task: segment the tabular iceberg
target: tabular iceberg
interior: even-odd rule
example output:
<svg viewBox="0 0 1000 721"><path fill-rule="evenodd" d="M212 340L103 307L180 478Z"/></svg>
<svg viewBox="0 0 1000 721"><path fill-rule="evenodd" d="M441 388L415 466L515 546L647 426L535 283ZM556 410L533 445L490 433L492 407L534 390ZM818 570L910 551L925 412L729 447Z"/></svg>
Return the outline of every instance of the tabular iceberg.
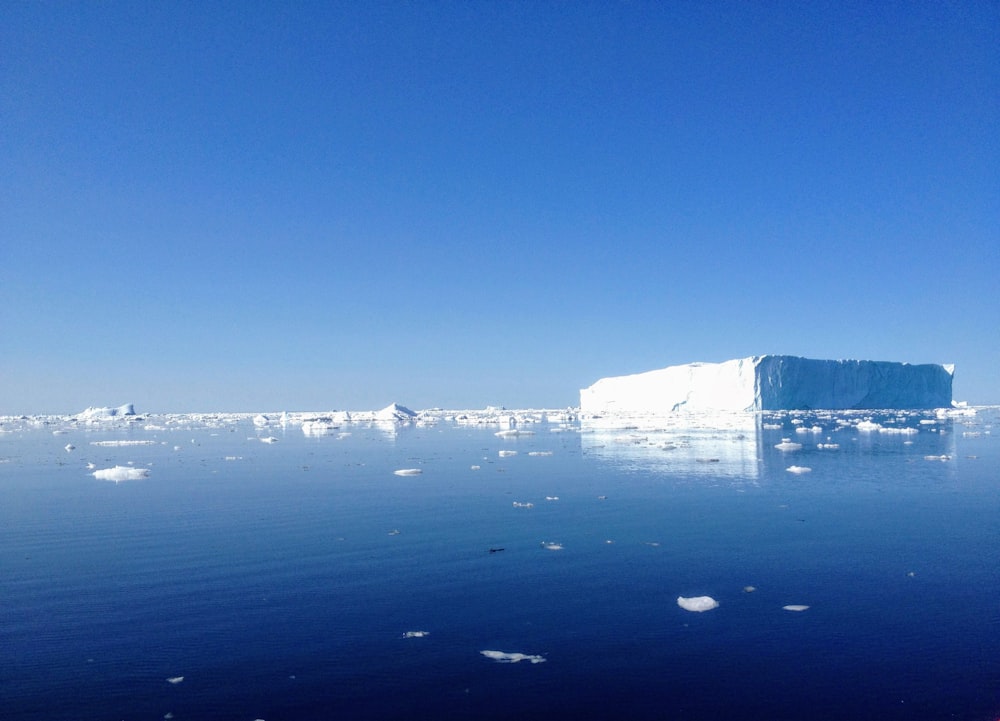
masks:
<svg viewBox="0 0 1000 721"><path fill-rule="evenodd" d="M580 391L581 413L655 413L685 411L840 410L851 409L922 409L948 407L952 402L953 365L923 364L857 360L820 360L781 355L763 355L717 363L691 363L633 375L605 378Z"/></svg>

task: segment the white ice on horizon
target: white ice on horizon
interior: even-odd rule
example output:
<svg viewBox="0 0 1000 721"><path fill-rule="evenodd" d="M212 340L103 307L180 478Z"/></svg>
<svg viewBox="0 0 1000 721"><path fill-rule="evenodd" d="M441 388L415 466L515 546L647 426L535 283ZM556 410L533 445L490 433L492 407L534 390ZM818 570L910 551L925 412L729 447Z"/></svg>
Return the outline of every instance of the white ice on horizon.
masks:
<svg viewBox="0 0 1000 721"><path fill-rule="evenodd" d="M861 360L823 360L784 355L761 355L714 363L688 363L631 375L603 378L580 392L580 410L584 414L627 413L666 413L714 411L751 411L808 408L835 409L880 408L931 409L951 406L954 366L934 364L912 365L907 363Z"/></svg>
<svg viewBox="0 0 1000 721"><path fill-rule="evenodd" d="M149 476L149 470L145 468L140 468L116 465L112 468L97 470L91 474L97 479L117 482L142 479Z"/></svg>
<svg viewBox="0 0 1000 721"><path fill-rule="evenodd" d="M705 612L719 607L719 603L713 598L709 596L687 597L679 596L677 599L677 605L683 609L692 612Z"/></svg>
<svg viewBox="0 0 1000 721"><path fill-rule="evenodd" d="M531 655L518 652L506 652L494 650L484 650L479 652L484 656L499 663L517 663L521 661L528 661L533 664L542 663L547 660L541 655Z"/></svg>

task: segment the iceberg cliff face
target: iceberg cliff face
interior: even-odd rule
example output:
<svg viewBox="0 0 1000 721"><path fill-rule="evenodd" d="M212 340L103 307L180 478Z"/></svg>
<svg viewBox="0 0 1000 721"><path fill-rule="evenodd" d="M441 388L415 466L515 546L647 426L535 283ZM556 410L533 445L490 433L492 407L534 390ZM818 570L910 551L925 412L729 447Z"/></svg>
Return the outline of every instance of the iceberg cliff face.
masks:
<svg viewBox="0 0 1000 721"><path fill-rule="evenodd" d="M818 360L789 356L764 355L716 363L693 363L627 376L606 378L581 391L580 407L583 413L656 413L686 411L737 411L823 409L833 410L890 408L911 409L947 407L952 403L953 366L932 364L918 365L883 361Z"/></svg>

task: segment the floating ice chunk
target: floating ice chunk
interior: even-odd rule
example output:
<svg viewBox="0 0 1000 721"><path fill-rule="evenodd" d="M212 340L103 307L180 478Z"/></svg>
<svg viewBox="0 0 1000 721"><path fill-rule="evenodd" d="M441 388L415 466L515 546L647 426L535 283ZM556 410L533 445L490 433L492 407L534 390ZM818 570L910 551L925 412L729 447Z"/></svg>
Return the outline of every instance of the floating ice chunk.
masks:
<svg viewBox="0 0 1000 721"><path fill-rule="evenodd" d="M777 449L781 451L796 451L802 449L802 444L793 442L788 438L783 438L782 441L774 446Z"/></svg>
<svg viewBox="0 0 1000 721"><path fill-rule="evenodd" d="M116 467L94 471L92 474L96 479L117 482L131 480L136 480L148 477L149 473L149 469L115 465Z"/></svg>
<svg viewBox="0 0 1000 721"><path fill-rule="evenodd" d="M301 426L302 433L307 436L319 436L328 435L340 429L340 424L336 423L330 418L318 418L304 421Z"/></svg>
<svg viewBox="0 0 1000 721"><path fill-rule="evenodd" d="M929 461L942 461L942 462L946 461L951 460L951 456L947 455L941 455L937 456L933 455L928 455L923 458Z"/></svg>
<svg viewBox="0 0 1000 721"><path fill-rule="evenodd" d="M835 450L840 448L839 444L835 443L820 443L816 445L818 449L822 449Z"/></svg>
<svg viewBox="0 0 1000 721"><path fill-rule="evenodd" d="M542 542L542 546L547 550L556 551L563 550L564 546L560 543L552 542Z"/></svg>
<svg viewBox="0 0 1000 721"><path fill-rule="evenodd" d="M547 501L558 501L560 497L556 496L546 496L545 499Z"/></svg>
<svg viewBox="0 0 1000 721"><path fill-rule="evenodd" d="M528 453L528 456L538 457L545 456L552 456L554 452L550 451L532 451Z"/></svg>
<svg viewBox="0 0 1000 721"><path fill-rule="evenodd" d="M253 422L255 426L260 427L268 425L270 419L266 415L262 414L258 414L253 418Z"/></svg>
<svg viewBox="0 0 1000 721"><path fill-rule="evenodd" d="M71 452L72 451L76 448L72 443L68 444L64 447L67 452Z"/></svg>
<svg viewBox="0 0 1000 721"><path fill-rule="evenodd" d="M513 507L518 508L533 508L533 503L529 502L521 502L513 501Z"/></svg>
<svg viewBox="0 0 1000 721"><path fill-rule="evenodd" d="M807 605L793 604L782 606L783 610L794 612L800 612L808 610L811 607Z"/></svg>
<svg viewBox="0 0 1000 721"><path fill-rule="evenodd" d="M108 447L144 446L145 445L156 445L158 441L150 440L106 440L102 441L91 441L90 444L95 446Z"/></svg>
<svg viewBox="0 0 1000 721"><path fill-rule="evenodd" d="M534 431L514 429L510 429L508 430L503 430L495 433L494 435L498 437L503 438L534 435Z"/></svg>
<svg viewBox="0 0 1000 721"><path fill-rule="evenodd" d="M429 632L425 631L408 631L403 634L403 638L423 638L429 635Z"/></svg>
<svg viewBox="0 0 1000 721"><path fill-rule="evenodd" d="M178 684L184 681L185 676L178 676L174 677L170 677L166 679L167 682L173 684Z"/></svg>
<svg viewBox="0 0 1000 721"><path fill-rule="evenodd" d="M709 596L689 597L678 596L677 603L682 609L692 612L705 612L716 608L720 605L716 600Z"/></svg>
<svg viewBox="0 0 1000 721"><path fill-rule="evenodd" d="M809 467L793 465L786 469L786 471L795 474L803 474L811 472L813 470Z"/></svg>
<svg viewBox="0 0 1000 721"><path fill-rule="evenodd" d="M856 427L859 432L866 432L864 433L877 432L882 428L880 424L867 420L863 420L858 423Z"/></svg>
<svg viewBox="0 0 1000 721"><path fill-rule="evenodd" d="M514 450L500 450L498 453L499 457L507 457L516 456L518 452Z"/></svg>
<svg viewBox="0 0 1000 721"><path fill-rule="evenodd" d="M379 411L375 412L373 416L376 421L386 421L406 423L414 419L418 414L406 407L394 402Z"/></svg>
<svg viewBox="0 0 1000 721"><path fill-rule="evenodd" d="M416 468L407 468L405 469L399 469L394 471L394 474L398 476L413 476L422 474L422 469Z"/></svg>
<svg viewBox="0 0 1000 721"><path fill-rule="evenodd" d="M471 467L470 465L470 470L477 471L481 469L481 466L479 465L472 465Z"/></svg>
<svg viewBox="0 0 1000 721"><path fill-rule="evenodd" d="M532 655L516 652L505 652L493 650L482 650L482 655L499 663L517 663L521 661L529 661L533 664L541 663L547 661L542 655Z"/></svg>
<svg viewBox="0 0 1000 721"><path fill-rule="evenodd" d="M264 443L272 444L278 442L279 439L275 437L271 436L268 437L260 438L260 441Z"/></svg>

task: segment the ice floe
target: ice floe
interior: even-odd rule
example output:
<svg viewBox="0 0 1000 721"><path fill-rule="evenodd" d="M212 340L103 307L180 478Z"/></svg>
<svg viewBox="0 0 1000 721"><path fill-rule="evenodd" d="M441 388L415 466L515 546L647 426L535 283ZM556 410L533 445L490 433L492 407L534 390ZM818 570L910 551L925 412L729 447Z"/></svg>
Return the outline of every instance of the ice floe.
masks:
<svg viewBox="0 0 1000 721"><path fill-rule="evenodd" d="M133 440L113 440L91 441L90 445L102 447L120 447L143 446L156 445L159 443L154 440Z"/></svg>
<svg viewBox="0 0 1000 721"><path fill-rule="evenodd" d="M515 456L519 453L514 450L500 450L498 453L499 457L510 457Z"/></svg>
<svg viewBox="0 0 1000 721"><path fill-rule="evenodd" d="M709 596L687 597L679 596L677 599L677 605L683 609L692 612L705 612L716 608L720 605L715 599Z"/></svg>
<svg viewBox="0 0 1000 721"><path fill-rule="evenodd" d="M416 468L406 468L402 469L394 470L394 474L398 476L413 476L422 474L422 469Z"/></svg>
<svg viewBox="0 0 1000 721"><path fill-rule="evenodd" d="M480 654L499 663L517 663L523 661L528 661L533 664L542 663L547 660L541 655L532 655L516 652L506 652L494 650L482 650Z"/></svg>
<svg viewBox="0 0 1000 721"><path fill-rule="evenodd" d="M180 683L184 681L185 677L183 676L177 676L175 677L170 677L166 679L167 682L175 685Z"/></svg>
<svg viewBox="0 0 1000 721"><path fill-rule="evenodd" d="M774 447L781 451L794 451L801 450L803 446L799 443L793 442L788 438L783 438L780 443L776 444Z"/></svg>
<svg viewBox="0 0 1000 721"><path fill-rule="evenodd" d="M564 546L560 543L543 541L541 545L545 550L556 551L563 550Z"/></svg>
<svg viewBox="0 0 1000 721"><path fill-rule="evenodd" d="M793 465L786 469L787 472L802 475L800 474L810 473L812 470L812 468L803 466Z"/></svg>
<svg viewBox="0 0 1000 721"><path fill-rule="evenodd" d="M407 631L403 633L403 638L423 638L429 635L429 631Z"/></svg>
<svg viewBox="0 0 1000 721"><path fill-rule="evenodd" d="M149 473L149 469L117 465L111 468L98 470L91 473L96 479L117 482L142 479L148 477Z"/></svg>
<svg viewBox="0 0 1000 721"><path fill-rule="evenodd" d="M802 612L807 610L811 607L807 605L795 604L790 604L782 607L784 610L792 612Z"/></svg>

